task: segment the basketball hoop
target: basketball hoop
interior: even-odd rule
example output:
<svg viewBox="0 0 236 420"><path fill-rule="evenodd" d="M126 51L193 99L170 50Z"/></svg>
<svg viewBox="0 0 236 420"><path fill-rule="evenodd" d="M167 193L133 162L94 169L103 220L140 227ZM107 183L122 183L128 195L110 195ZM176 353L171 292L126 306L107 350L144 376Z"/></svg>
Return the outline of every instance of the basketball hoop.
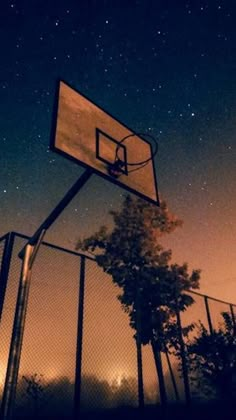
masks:
<svg viewBox="0 0 236 420"><path fill-rule="evenodd" d="M130 173L140 169L147 165L149 161L153 160L153 159L156 155L158 151L158 145L157 141L154 136L148 133L134 133L126 136L120 141L116 149L116 152L115 161L113 165L110 166L114 168L118 163L117 171L118 170L120 170L118 168L122 168L125 164L119 156L119 151L121 147L122 144L130 138L136 136L143 137L145 140L145 136L152 140L152 143L149 142L150 146L154 145L154 149L153 151L151 146L151 153L150 156L146 159L139 161L135 162L131 162L127 161L125 166L136 166L136 168L128 170L130 169L127 168L127 172ZM121 175L122 171L121 169L120 172L117 176ZM110 172L109 173L112 175Z"/></svg>
<svg viewBox="0 0 236 420"><path fill-rule="evenodd" d="M125 165L123 161L119 159L118 159L112 164L108 164L108 171L109 175L110 175L115 178L119 178L123 173L124 175L124 169L123 169Z"/></svg>

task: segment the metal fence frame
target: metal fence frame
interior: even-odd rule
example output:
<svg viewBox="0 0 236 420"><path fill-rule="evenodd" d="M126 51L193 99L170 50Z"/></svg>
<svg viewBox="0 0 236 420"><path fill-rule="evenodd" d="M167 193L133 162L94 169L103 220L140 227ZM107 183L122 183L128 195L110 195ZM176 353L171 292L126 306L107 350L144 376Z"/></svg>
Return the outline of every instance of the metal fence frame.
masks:
<svg viewBox="0 0 236 420"><path fill-rule="evenodd" d="M76 353L75 377L74 394L74 418L78 418L80 410L81 384L82 365L83 345L83 325L84 303L85 273L86 260L92 260L95 264L95 259L84 254L69 250L59 246L46 242L42 242L42 245L74 256L80 258L80 272L79 276L80 280L79 287L78 315ZM0 243L4 243L4 247L1 261L0 282L0 324L1 322L1 317L4 310L4 305L5 295L7 288L7 282L9 274L15 240L15 238L19 238L29 240L29 237L20 233L14 232L10 232L0 238ZM234 309L236 305L200 293L195 291L190 291L191 294L201 297L204 301L207 322L210 334L214 332L211 313L209 305L209 300L227 305L232 318L232 322L235 330L236 330L236 325ZM189 383L189 378L187 364L186 365L185 345L181 330L181 317L177 310L177 321L179 328L180 334L179 338L181 346L182 368L183 383L185 394L185 398L187 405L191 403L191 395ZM139 408L142 409L144 405L143 375L142 370L142 348L137 344L137 360L138 398ZM7 380L5 380L2 405L1 409L3 410L6 403L5 397L7 388L8 387ZM13 405L13 401L9 402Z"/></svg>

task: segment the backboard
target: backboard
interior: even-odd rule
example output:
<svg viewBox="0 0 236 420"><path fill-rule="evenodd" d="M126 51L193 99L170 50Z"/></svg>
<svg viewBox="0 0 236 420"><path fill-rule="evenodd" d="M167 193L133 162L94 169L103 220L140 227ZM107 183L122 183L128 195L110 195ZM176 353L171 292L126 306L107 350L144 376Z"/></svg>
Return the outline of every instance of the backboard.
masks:
<svg viewBox="0 0 236 420"><path fill-rule="evenodd" d="M78 92L65 83L60 80L57 98L55 129L52 140L51 149L56 151L76 161L84 166L92 168L96 173L101 175L110 181L121 186L131 192L136 194L153 203L159 204L153 157L153 151L151 143L134 132L115 118ZM138 165L137 162L144 163Z"/></svg>

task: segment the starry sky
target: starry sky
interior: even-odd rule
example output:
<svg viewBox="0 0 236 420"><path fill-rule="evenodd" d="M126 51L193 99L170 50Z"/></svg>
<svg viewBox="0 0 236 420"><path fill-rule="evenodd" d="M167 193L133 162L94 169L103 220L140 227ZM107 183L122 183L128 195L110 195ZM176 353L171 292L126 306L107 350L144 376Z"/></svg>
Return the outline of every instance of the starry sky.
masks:
<svg viewBox="0 0 236 420"><path fill-rule="evenodd" d="M184 221L184 226L164 241L164 245L173 248L173 261L189 263L189 268L202 268L201 292L236 303L236 262L235 258L236 232L235 224L236 206L235 181L236 137L236 3L227 0L175 1L128 0L124 1L98 0L63 1L27 0L13 1L3 0L0 11L0 37L1 51L0 74L0 113L1 117L0 136L1 151L0 158L0 235L12 230L31 235L82 173L83 168L49 150L54 100L58 80L62 79L137 132L148 132L157 138L159 149L155 161L160 196L167 200L170 209ZM124 191L94 174L81 192L47 234L47 240L73 249L78 237L87 235L109 220L108 211L120 205Z"/></svg>

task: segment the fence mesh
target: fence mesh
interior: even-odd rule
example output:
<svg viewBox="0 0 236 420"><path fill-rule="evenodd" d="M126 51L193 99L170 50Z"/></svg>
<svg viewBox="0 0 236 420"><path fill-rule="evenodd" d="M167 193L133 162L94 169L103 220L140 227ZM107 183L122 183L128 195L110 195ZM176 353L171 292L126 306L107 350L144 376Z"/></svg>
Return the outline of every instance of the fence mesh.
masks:
<svg viewBox="0 0 236 420"><path fill-rule="evenodd" d="M72 414L75 383L76 355L81 256L46 245L42 245L34 265L29 297L17 388L15 416L23 419L30 415L54 416L58 413L68 415ZM91 410L108 409L124 406L138 407L137 353L134 335L135 331L130 327L128 314L124 312L117 297L121 291L113 284L112 278L108 275L90 259L85 260L85 281L81 393L81 411L86 412ZM5 379L21 265L18 253L25 243L25 239L16 235L7 286L0 331L0 390L2 395ZM180 360L173 354L162 354L163 371L169 401L185 401L185 392ZM160 402L158 380L151 345L142 346L143 381L144 385L144 400L146 405L154 405ZM209 317L207 316L206 297L193 293L194 304L181 315L182 327L201 322L209 331ZM228 312L232 317L232 312L229 304L207 298L212 328L217 329L222 320L221 312ZM202 398L202 393L190 380L192 398ZM0 262L4 252L5 241L0 241ZM196 334L195 328L187 339L192 340ZM31 391L34 384L35 394Z"/></svg>
<svg viewBox="0 0 236 420"><path fill-rule="evenodd" d="M42 245L34 265L29 297L19 375L20 380L17 392L18 412L23 411L23 407L29 408L22 397L22 388L25 392L26 382L25 378L29 380L33 375L37 375L37 380L41 379L42 385L48 390L42 396L47 401L40 401L47 409L51 409L68 412L72 406L74 374L75 370L77 324L79 281L79 267L80 259L66 253ZM26 400L32 399L30 395L26 395ZM56 387L57 392L53 391Z"/></svg>
<svg viewBox="0 0 236 420"><path fill-rule="evenodd" d="M87 265L85 280L84 334L83 345L83 356L82 373L83 377L82 386L82 407L112 407L122 404L137 404L137 380L136 353L135 342L133 338L134 332L130 329L128 316L121 310L120 305L116 297L120 290L112 283L110 276L104 274L101 269L95 265L93 261L87 261Z"/></svg>

